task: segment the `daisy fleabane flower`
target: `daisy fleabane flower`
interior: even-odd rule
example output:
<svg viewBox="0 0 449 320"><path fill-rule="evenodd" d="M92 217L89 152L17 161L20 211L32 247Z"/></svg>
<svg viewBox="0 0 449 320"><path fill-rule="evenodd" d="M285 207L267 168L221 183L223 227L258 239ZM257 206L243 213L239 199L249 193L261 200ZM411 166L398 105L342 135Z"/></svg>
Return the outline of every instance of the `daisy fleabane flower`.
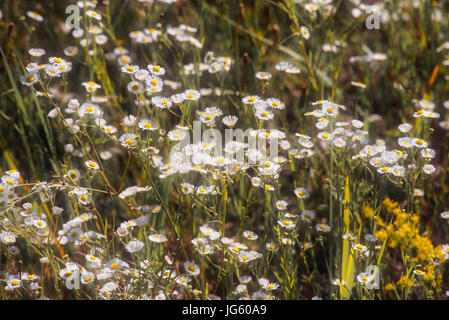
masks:
<svg viewBox="0 0 449 320"><path fill-rule="evenodd" d="M126 116L123 120L123 125L126 126L134 126L136 122L137 118L133 115L128 115L130 116Z"/></svg>
<svg viewBox="0 0 449 320"><path fill-rule="evenodd" d="M158 125L154 122L150 120L146 119L144 119L140 121L139 120L138 127L144 131L147 130L153 131L158 129Z"/></svg>
<svg viewBox="0 0 449 320"><path fill-rule="evenodd" d="M300 29L301 34L304 39L308 40L310 37L310 33L308 28L304 26L303 25Z"/></svg>
<svg viewBox="0 0 449 320"><path fill-rule="evenodd" d="M246 104L253 104L259 101L260 99L260 97L256 96L247 96L242 99L242 102Z"/></svg>
<svg viewBox="0 0 449 320"><path fill-rule="evenodd" d="M357 87L366 88L366 85L364 83L357 81L351 81L351 85Z"/></svg>
<svg viewBox="0 0 449 320"><path fill-rule="evenodd" d="M403 133L409 132L413 127L411 124L407 123L403 123L398 126L399 131L401 131Z"/></svg>
<svg viewBox="0 0 449 320"><path fill-rule="evenodd" d="M153 74L159 76L161 76L165 74L165 69L163 67L156 65L151 65L151 64L147 66L147 69Z"/></svg>
<svg viewBox="0 0 449 320"><path fill-rule="evenodd" d="M259 110L255 112L258 119L263 120L270 120L274 118L274 117L273 113L267 110Z"/></svg>
<svg viewBox="0 0 449 320"><path fill-rule="evenodd" d="M90 169L96 170L100 169L100 167L98 163L92 160L89 160L85 162L86 167L88 167Z"/></svg>
<svg viewBox="0 0 449 320"><path fill-rule="evenodd" d="M270 98L266 100L267 105L274 109L283 109L285 108L285 104L278 99L274 98Z"/></svg>
<svg viewBox="0 0 449 320"><path fill-rule="evenodd" d="M127 86L128 91L134 94L138 94L142 92L144 88L140 83L136 81L131 81Z"/></svg>
<svg viewBox="0 0 449 320"><path fill-rule="evenodd" d="M92 81L87 81L89 82L83 82L82 84L88 92L94 92L102 86Z"/></svg>
<svg viewBox="0 0 449 320"><path fill-rule="evenodd" d="M98 13L92 10L88 10L87 12L86 10L86 15L88 15L88 16L93 18L97 20L101 20L102 18L102 16Z"/></svg>
<svg viewBox="0 0 449 320"><path fill-rule="evenodd" d="M132 148L136 147L137 143L137 139L136 141L137 136L134 134L126 133L128 134L123 134L119 139L122 145L123 146L127 148Z"/></svg>
<svg viewBox="0 0 449 320"><path fill-rule="evenodd" d="M37 73L31 72L30 73L24 74L20 79L21 83L26 86L31 86L36 83L37 83L39 79Z"/></svg>
<svg viewBox="0 0 449 320"><path fill-rule="evenodd" d="M199 99L201 96L200 92L196 90L189 89L184 92L185 98L187 100L199 100Z"/></svg>
<svg viewBox="0 0 449 320"><path fill-rule="evenodd" d="M45 55L45 53L46 53L44 49L38 48L33 48L29 50L29 53L31 56L38 57Z"/></svg>
<svg viewBox="0 0 449 320"><path fill-rule="evenodd" d="M308 198L310 196L309 192L305 189L301 187L299 187L295 189L294 192L297 197L301 199Z"/></svg>
<svg viewBox="0 0 449 320"><path fill-rule="evenodd" d="M184 130L176 129L169 132L168 131L168 136L169 140L174 141L180 141L184 139L187 135L187 134Z"/></svg>
<svg viewBox="0 0 449 320"><path fill-rule="evenodd" d="M122 66L121 71L125 73L132 74L133 74L138 71L139 71L139 67L136 65L132 65L126 64Z"/></svg>
<svg viewBox="0 0 449 320"><path fill-rule="evenodd" d="M257 76L255 77L261 80L269 80L271 78L271 74L267 72L257 72L255 76Z"/></svg>
<svg viewBox="0 0 449 320"><path fill-rule="evenodd" d="M36 12L32 11L28 11L27 14L28 17L36 21L41 22L44 20L43 16Z"/></svg>
<svg viewBox="0 0 449 320"><path fill-rule="evenodd" d="M230 116L225 116L222 120L223 124L231 128L234 127L238 120L238 118L237 116L229 115Z"/></svg>

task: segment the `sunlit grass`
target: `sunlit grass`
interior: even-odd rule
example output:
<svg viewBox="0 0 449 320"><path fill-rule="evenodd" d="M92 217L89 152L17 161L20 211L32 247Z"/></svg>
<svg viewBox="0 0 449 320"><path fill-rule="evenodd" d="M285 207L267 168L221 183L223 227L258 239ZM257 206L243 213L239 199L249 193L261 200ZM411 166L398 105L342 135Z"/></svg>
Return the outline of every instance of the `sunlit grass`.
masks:
<svg viewBox="0 0 449 320"><path fill-rule="evenodd" d="M431 0L377 2L379 29L368 29L366 22L374 11L361 1L165 1L109 0L100 5L87 1L6 1L0 5L1 72L0 93L0 286L2 299L444 299L449 293L448 186L449 73L448 4ZM81 28L71 30L66 7L78 4Z"/></svg>

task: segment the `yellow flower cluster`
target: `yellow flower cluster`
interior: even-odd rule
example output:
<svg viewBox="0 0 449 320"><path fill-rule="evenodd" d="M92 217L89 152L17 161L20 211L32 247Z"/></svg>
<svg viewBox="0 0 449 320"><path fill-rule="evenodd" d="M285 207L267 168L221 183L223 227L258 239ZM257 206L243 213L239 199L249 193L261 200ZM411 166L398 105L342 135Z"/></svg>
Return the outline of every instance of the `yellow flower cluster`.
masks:
<svg viewBox="0 0 449 320"><path fill-rule="evenodd" d="M382 203L386 212L392 215L390 222L387 222L378 216L376 221L379 229L373 234L382 242L386 240L389 248L398 248L404 253L407 260L415 264L427 264L423 267L422 281L430 283L434 289L442 283L442 275L439 271L435 262L435 258L441 263L447 260L447 255L444 251L441 245L434 247L432 241L427 237L419 234L419 216L416 214L408 214L400 208L399 203L386 198ZM412 287L416 279L409 278L407 275L403 275L396 283L397 287L404 289ZM392 290L394 286L392 282L385 286L386 291Z"/></svg>
<svg viewBox="0 0 449 320"><path fill-rule="evenodd" d="M399 288L403 289L412 287L414 285L414 281L410 279L409 279L407 275L403 275L396 283Z"/></svg>
<svg viewBox="0 0 449 320"><path fill-rule="evenodd" d="M429 261L435 258L436 254L436 251L430 239L424 236L419 235L419 227L418 229L419 218L417 214L409 214L401 210L398 203L386 198L382 203L387 212L394 215L394 217L391 223L387 224L379 217L377 220L377 224L380 229L373 234L381 241L385 241L388 237L388 247L393 248L399 247L401 251L406 251L414 256L411 258L412 262L420 262Z"/></svg>
<svg viewBox="0 0 449 320"><path fill-rule="evenodd" d="M411 243L411 247L415 249L416 250L416 254L415 258L412 259L413 262L424 261L429 261L435 258L435 250L431 240L426 237L420 236L421 235L417 235L412 239Z"/></svg>
<svg viewBox="0 0 449 320"><path fill-rule="evenodd" d="M366 204L367 205L364 205L362 210L364 217L369 218L371 219L375 217L375 211L370 206Z"/></svg>
<svg viewBox="0 0 449 320"><path fill-rule="evenodd" d="M388 213L392 213L395 209L399 208L399 203L393 201L387 197L383 200L382 204Z"/></svg>

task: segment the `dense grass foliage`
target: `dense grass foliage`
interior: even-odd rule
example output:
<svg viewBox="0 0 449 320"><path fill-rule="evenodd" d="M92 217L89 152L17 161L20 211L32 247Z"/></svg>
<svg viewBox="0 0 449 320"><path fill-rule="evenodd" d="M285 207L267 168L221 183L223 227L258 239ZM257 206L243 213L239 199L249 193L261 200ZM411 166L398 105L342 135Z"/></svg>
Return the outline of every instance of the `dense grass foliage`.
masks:
<svg viewBox="0 0 449 320"><path fill-rule="evenodd" d="M129 0L33 1L6 0L0 3L0 294L2 299L444 299L449 295L448 263L449 255L449 140L449 4L444 1L418 0L371 1L352 0L214 1Z"/></svg>

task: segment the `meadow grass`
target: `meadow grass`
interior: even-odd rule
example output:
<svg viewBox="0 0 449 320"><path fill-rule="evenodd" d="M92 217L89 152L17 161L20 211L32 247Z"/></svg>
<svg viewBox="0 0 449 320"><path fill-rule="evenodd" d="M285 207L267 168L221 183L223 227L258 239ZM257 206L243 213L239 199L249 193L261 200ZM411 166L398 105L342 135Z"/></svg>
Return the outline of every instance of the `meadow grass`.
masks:
<svg viewBox="0 0 449 320"><path fill-rule="evenodd" d="M353 0L215 1L128 0L88 1L7 1L0 3L0 292L2 299L109 299L445 299L449 294L448 264L449 254L448 112L449 106L449 5L443 1L420 0L370 1Z"/></svg>

